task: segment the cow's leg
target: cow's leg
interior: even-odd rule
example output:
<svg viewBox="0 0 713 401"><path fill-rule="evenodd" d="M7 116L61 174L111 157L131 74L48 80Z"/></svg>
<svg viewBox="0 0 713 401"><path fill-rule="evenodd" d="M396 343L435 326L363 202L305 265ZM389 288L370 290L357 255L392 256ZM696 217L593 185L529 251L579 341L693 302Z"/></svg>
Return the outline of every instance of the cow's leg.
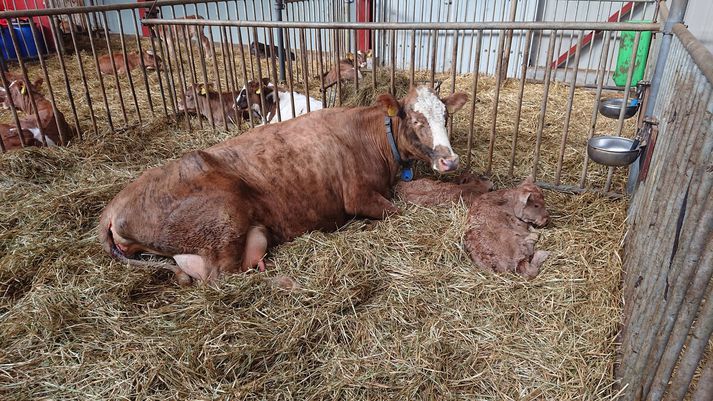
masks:
<svg viewBox="0 0 713 401"><path fill-rule="evenodd" d="M350 214L376 219L382 219L387 215L399 213L399 209L389 200L382 195L376 192L373 192L367 196L351 196L347 195L347 199L345 201L345 211Z"/></svg>
<svg viewBox="0 0 713 401"><path fill-rule="evenodd" d="M255 226L250 229L247 234L241 270L244 272L253 267L257 267L260 272L265 271L265 265L263 258L267 250L268 242L264 226Z"/></svg>

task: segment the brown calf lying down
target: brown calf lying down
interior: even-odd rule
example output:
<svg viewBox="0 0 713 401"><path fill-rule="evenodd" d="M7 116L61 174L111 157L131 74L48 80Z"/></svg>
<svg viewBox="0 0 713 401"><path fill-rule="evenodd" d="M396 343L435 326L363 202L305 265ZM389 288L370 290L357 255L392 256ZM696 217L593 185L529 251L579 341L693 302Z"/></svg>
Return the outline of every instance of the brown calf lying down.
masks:
<svg viewBox="0 0 713 401"><path fill-rule="evenodd" d="M362 80L362 75L359 69L366 68L368 58L372 57L372 52L370 49L366 54L361 51L357 51L356 62L352 53L347 53L347 58L340 60L338 64L329 71L323 75L324 85L325 90L330 87L336 84L338 80L345 81L353 80L357 77ZM358 67L358 70L355 66L355 63Z"/></svg>
<svg viewBox="0 0 713 401"><path fill-rule="evenodd" d="M211 116L216 127L225 126L225 120L239 127L243 112L236 109L234 99L235 93L231 91L220 93L214 90L210 84L197 83L186 88L184 93L185 101L180 94L178 101L178 110L182 112L200 115L210 120Z"/></svg>
<svg viewBox="0 0 713 401"><path fill-rule="evenodd" d="M11 72L4 72L5 77L9 88L15 81L20 81L24 82L27 87L33 90L33 94L35 93L39 93L39 89L43 82L43 78L37 78L34 82L28 83L24 78L22 74L15 73ZM0 83L0 108L5 109L9 109L10 107L11 99L7 94L4 87ZM14 104L15 108L22 111L31 111L31 108L23 109L22 105Z"/></svg>
<svg viewBox="0 0 713 401"><path fill-rule="evenodd" d="M24 146L56 146L66 144L75 137L75 131L67 122L63 114L59 110L55 111L50 101L22 80L15 80L9 86L9 93L5 102L12 103L19 110L24 111L27 115L19 119L21 129L21 133L18 137L17 128L13 126L3 127L1 135L6 150L18 149ZM31 93L37 107L37 111L35 114L29 94Z"/></svg>
<svg viewBox="0 0 713 401"><path fill-rule="evenodd" d="M319 110L281 123L264 125L202 151L195 151L165 165L149 170L123 189L105 208L99 220L98 235L104 250L121 261L136 265L143 265L135 256L147 253L173 258L177 264L164 266L175 272L179 283L190 279L209 280L224 274L257 267L264 269L263 258L268 248L314 230L333 231L358 216L379 219L399 210L388 198L399 174L399 160L422 160L441 173L456 170L459 158L452 150L445 126L448 115L462 108L468 97L465 93L455 93L441 100L429 87L413 87L405 98L399 101L389 94L381 95L376 105L357 108L335 108ZM386 128L387 123L391 125L397 151L392 151Z"/></svg>
<svg viewBox="0 0 713 401"><path fill-rule="evenodd" d="M5 151L19 149L23 147L34 146L43 146L43 143L35 138L32 132L24 129L21 131L21 135L18 135L16 127L8 124L0 124L0 140L2 140Z"/></svg>
<svg viewBox="0 0 713 401"><path fill-rule="evenodd" d="M148 70L162 70L161 64L162 64L161 58L150 50L145 50L140 56L138 52L131 52L126 54L126 58L124 57L124 53L114 53L110 55L103 55L98 58L100 72L109 75L114 75L114 65L116 68L116 73L122 75L141 66L141 60L143 57L143 63L147 71Z"/></svg>
<svg viewBox="0 0 713 401"><path fill-rule="evenodd" d="M432 206L452 202L457 202L462 198L467 206L477 197L492 190L494 184L487 179L478 177L468 172L462 174L452 182L445 182L428 179L418 179L408 182L399 182L395 187L395 195L405 201L423 206Z"/></svg>
<svg viewBox="0 0 713 401"><path fill-rule="evenodd" d="M549 222L549 215L545 208L544 196L540 188L533 183L532 179L528 178L519 187L491 192L476 198L469 207L468 218L468 228L465 235L465 248L474 262L481 267L497 272L515 272L529 278L533 278L538 274L540 265L550 255L544 251L534 251L534 246L539 236L531 230L531 225L544 226Z"/></svg>

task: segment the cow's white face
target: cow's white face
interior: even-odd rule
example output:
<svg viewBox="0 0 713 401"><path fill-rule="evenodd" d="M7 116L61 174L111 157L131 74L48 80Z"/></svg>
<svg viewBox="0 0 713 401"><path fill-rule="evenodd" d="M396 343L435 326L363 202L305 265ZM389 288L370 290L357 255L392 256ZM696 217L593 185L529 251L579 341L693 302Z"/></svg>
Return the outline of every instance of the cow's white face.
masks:
<svg viewBox="0 0 713 401"><path fill-rule="evenodd" d="M455 93L443 99L439 98L431 88L424 86L413 88L402 102L401 108L403 115L401 120L405 126L405 132L412 152L416 158L429 161L433 169L440 172L449 172L458 168L459 156L453 152L447 133L446 124L448 114L456 112L466 103L468 96L464 93Z"/></svg>

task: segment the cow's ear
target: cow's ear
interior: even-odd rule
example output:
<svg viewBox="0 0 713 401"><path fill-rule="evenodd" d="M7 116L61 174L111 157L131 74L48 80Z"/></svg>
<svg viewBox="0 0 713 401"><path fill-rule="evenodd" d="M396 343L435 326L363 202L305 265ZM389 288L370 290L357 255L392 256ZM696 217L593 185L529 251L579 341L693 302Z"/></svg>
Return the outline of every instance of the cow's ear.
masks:
<svg viewBox="0 0 713 401"><path fill-rule="evenodd" d="M43 78L37 78L33 84L33 87L37 89L39 89L43 83L44 82Z"/></svg>
<svg viewBox="0 0 713 401"><path fill-rule="evenodd" d="M373 56L373 53L371 49L369 49L366 54L367 59L368 58Z"/></svg>
<svg viewBox="0 0 713 401"><path fill-rule="evenodd" d="M27 92L27 88L24 82L22 81L21 80L18 84L19 86L21 95L25 95Z"/></svg>
<svg viewBox="0 0 713 401"><path fill-rule="evenodd" d="M262 85L266 87L270 86L270 79L268 78L262 78Z"/></svg>
<svg viewBox="0 0 713 401"><path fill-rule="evenodd" d="M396 98L389 94L382 94L377 98L377 102L381 105L389 116L393 117L399 115L401 111L401 106Z"/></svg>
<svg viewBox="0 0 713 401"><path fill-rule="evenodd" d="M455 92L449 96L442 99L443 102L446 106L448 113L454 113L461 109L468 100L468 95L463 92Z"/></svg>
<svg viewBox="0 0 713 401"><path fill-rule="evenodd" d="M522 185L534 184L534 180L532 176L530 175L526 177L521 184Z"/></svg>
<svg viewBox="0 0 713 401"><path fill-rule="evenodd" d="M354 60L354 56L353 53L349 52L346 55L346 57L348 60L352 61Z"/></svg>

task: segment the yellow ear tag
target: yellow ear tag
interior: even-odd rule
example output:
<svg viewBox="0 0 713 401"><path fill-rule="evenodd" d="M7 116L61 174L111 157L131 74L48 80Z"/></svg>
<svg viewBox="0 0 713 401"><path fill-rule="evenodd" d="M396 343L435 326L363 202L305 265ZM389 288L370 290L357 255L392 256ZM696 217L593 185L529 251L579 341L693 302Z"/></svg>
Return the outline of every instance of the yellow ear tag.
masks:
<svg viewBox="0 0 713 401"><path fill-rule="evenodd" d="M397 109L393 106L389 106L387 110L387 114L391 117L393 117L397 115Z"/></svg>
<svg viewBox="0 0 713 401"><path fill-rule="evenodd" d="M26 92L26 87L23 85L21 88L21 93L23 96Z"/></svg>
<svg viewBox="0 0 713 401"><path fill-rule="evenodd" d="M202 86L200 92L201 95L207 95L207 90L205 86Z"/></svg>
<svg viewBox="0 0 713 401"><path fill-rule="evenodd" d="M255 93L257 94L261 94L261 90L259 89L257 89Z"/></svg>

